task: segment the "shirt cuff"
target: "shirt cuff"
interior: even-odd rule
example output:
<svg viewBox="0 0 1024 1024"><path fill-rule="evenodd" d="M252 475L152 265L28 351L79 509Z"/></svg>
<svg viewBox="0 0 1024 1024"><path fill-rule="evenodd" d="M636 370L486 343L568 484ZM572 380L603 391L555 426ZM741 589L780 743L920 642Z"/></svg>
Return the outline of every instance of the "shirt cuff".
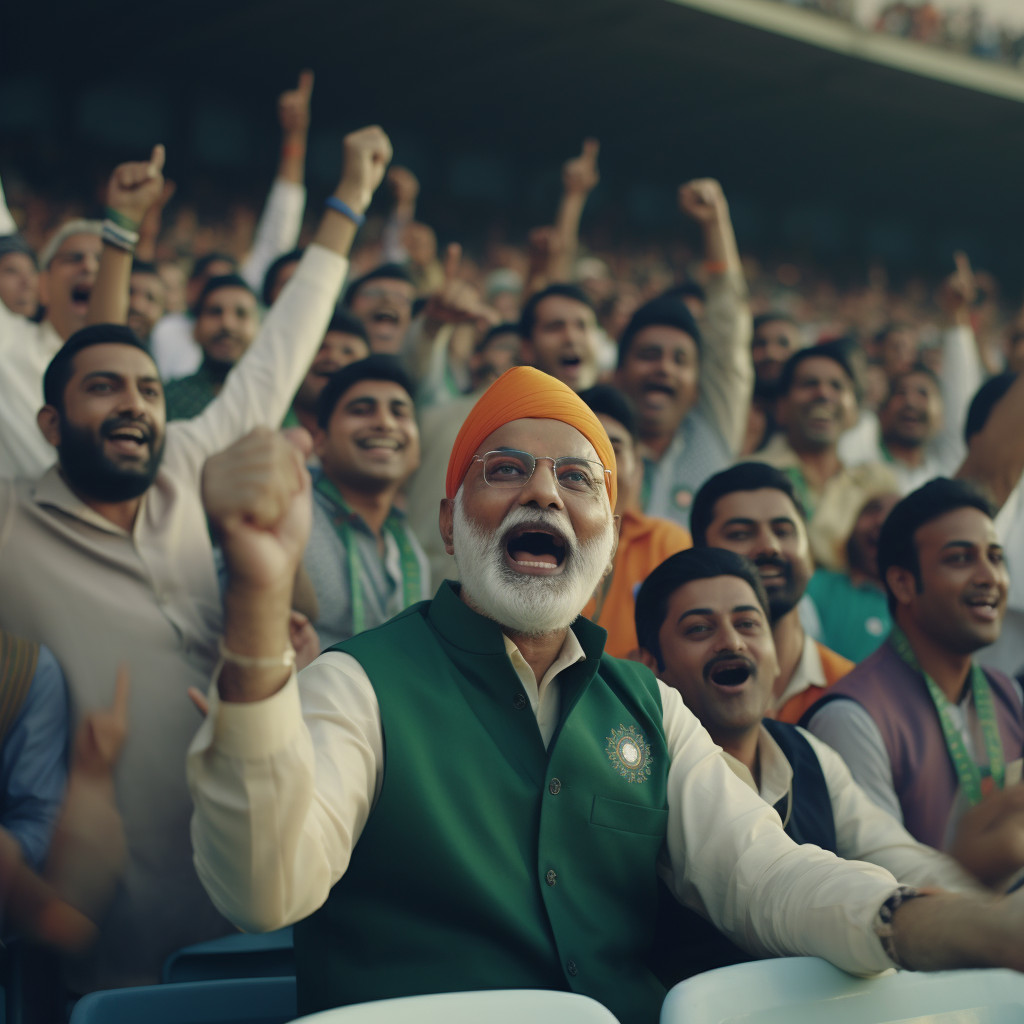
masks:
<svg viewBox="0 0 1024 1024"><path fill-rule="evenodd" d="M250 702L228 702L220 700L216 684L212 685L209 694L209 718L213 732L212 745L220 755L246 760L262 760L287 748L303 725L303 720L296 673L294 671L282 690L262 700Z"/></svg>

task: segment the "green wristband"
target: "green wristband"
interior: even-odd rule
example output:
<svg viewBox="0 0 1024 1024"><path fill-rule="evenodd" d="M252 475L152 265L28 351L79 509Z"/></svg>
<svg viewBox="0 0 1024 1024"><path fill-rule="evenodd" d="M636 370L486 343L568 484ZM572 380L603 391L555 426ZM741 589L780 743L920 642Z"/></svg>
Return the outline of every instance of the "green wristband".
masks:
<svg viewBox="0 0 1024 1024"><path fill-rule="evenodd" d="M130 231L137 232L139 227L139 223L132 220L125 215L107 206L106 213L106 217L120 227Z"/></svg>

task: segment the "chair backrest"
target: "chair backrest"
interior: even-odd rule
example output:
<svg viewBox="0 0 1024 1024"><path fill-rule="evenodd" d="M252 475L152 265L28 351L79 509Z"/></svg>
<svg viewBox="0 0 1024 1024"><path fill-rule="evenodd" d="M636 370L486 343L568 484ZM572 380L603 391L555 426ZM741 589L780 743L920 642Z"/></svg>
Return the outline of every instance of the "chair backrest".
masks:
<svg viewBox="0 0 1024 1024"><path fill-rule="evenodd" d="M291 976L295 975L292 929L288 927L277 931L261 934L235 934L182 948L170 955L164 963L161 980L164 984L238 978Z"/></svg>
<svg viewBox="0 0 1024 1024"><path fill-rule="evenodd" d="M295 978L277 978L237 979L139 987L95 992L83 997L75 1006L70 1024L210 1024L283 1024L294 1019L297 1013Z"/></svg>
<svg viewBox="0 0 1024 1024"><path fill-rule="evenodd" d="M525 1024L617 1024L616 1018L601 1004L587 997L566 992L521 989L447 993L400 998L350 1005L300 1018L302 1024Z"/></svg>
<svg viewBox="0 0 1024 1024"><path fill-rule="evenodd" d="M742 1018L743 1024L879 1024L1008 1024L1024 1020L1024 975L1008 970L971 970L924 973L894 971L876 979L854 978L818 957L764 960L723 968L698 975L675 986L668 994L662 1008L660 1024L730 1024Z"/></svg>

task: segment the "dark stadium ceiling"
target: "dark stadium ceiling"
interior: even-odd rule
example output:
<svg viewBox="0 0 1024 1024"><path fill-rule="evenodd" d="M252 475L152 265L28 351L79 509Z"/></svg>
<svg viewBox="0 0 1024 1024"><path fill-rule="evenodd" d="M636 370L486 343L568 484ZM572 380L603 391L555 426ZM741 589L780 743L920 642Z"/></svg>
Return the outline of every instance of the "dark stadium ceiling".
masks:
<svg viewBox="0 0 1024 1024"><path fill-rule="evenodd" d="M265 176L273 161L274 135L266 123L274 98L304 65L317 70L309 175L326 190L343 130L377 121L394 134L397 153L424 177L423 214L453 228L501 209L517 229L549 211L559 163L587 133L601 137L603 182L594 207L623 210L622 221L652 232L677 225L671 212L672 185L695 175L717 175L738 207L739 230L755 245L770 246L780 234L834 256L866 256L865 225L871 226L879 249L939 267L953 244L968 243L1017 290L1024 274L1021 246L1024 206L1024 104L892 70L662 0L430 0L203 2L143 5L109 0L54 16L53 7L6 11L8 43L0 70L0 166L19 165L40 147L65 167L77 144L110 157L136 149L158 129L182 175L205 166L221 176ZM110 109L121 112L115 130L103 127Z"/></svg>

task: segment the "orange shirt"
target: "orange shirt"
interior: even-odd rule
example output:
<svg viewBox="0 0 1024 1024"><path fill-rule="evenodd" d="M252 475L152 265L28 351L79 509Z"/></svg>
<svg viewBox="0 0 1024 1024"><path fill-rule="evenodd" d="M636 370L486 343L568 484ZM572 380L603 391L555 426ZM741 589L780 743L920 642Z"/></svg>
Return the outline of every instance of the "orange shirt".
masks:
<svg viewBox="0 0 1024 1024"><path fill-rule="evenodd" d="M608 631L608 638L605 649L612 656L625 658L639 646L635 626L635 591L651 572L669 556L692 546L692 539L687 529L671 521L628 511L623 514L612 579L597 623ZM592 598L582 613L585 617L594 618L597 602Z"/></svg>
<svg viewBox="0 0 1024 1024"><path fill-rule="evenodd" d="M792 724L797 724L809 708L825 695L829 687L847 674L855 667L855 663L826 647L819 642L815 642L821 662L825 686L810 686L787 701L779 711L775 718L780 721Z"/></svg>

